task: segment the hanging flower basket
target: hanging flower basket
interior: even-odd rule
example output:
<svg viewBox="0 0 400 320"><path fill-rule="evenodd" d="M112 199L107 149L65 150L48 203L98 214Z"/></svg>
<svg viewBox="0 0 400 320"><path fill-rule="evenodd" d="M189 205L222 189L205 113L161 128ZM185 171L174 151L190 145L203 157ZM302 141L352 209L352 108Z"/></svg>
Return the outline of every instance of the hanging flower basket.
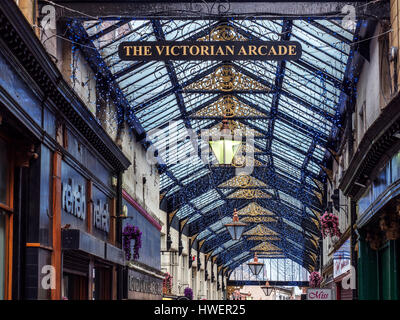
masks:
<svg viewBox="0 0 400 320"><path fill-rule="evenodd" d="M172 286L172 279L173 277L167 272L164 277L163 282L163 294L171 294Z"/></svg>
<svg viewBox="0 0 400 320"><path fill-rule="evenodd" d="M189 287L188 287L184 289L184 296L188 298L189 300L193 300L193 290Z"/></svg>
<svg viewBox="0 0 400 320"><path fill-rule="evenodd" d="M327 236L333 237L335 236L340 237L341 233L339 227L339 221L337 216L336 216L332 213L325 212L322 216L321 219L321 230L323 238Z"/></svg>
<svg viewBox="0 0 400 320"><path fill-rule="evenodd" d="M122 234L123 238L123 248L125 252L125 257L127 261L131 260L131 240L134 240L133 256L133 260L135 260L139 259L139 250L141 247L141 237L142 233L139 229L138 227L128 224L127 224L124 229Z"/></svg>
<svg viewBox="0 0 400 320"><path fill-rule="evenodd" d="M322 280L322 277L319 272L314 271L310 274L309 279L310 287L317 288L319 288L321 284Z"/></svg>

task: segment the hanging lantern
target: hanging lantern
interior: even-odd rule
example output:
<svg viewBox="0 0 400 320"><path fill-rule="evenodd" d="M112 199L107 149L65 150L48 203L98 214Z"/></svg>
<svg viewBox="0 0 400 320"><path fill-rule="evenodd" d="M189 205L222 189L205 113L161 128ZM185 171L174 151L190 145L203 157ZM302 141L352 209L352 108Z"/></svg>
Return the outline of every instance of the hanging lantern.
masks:
<svg viewBox="0 0 400 320"><path fill-rule="evenodd" d="M270 286L268 280L264 286L261 286L261 290L262 289L266 296L270 296L273 291L274 291L274 287Z"/></svg>
<svg viewBox="0 0 400 320"><path fill-rule="evenodd" d="M246 226L246 224L239 221L239 218L236 209L234 209L233 220L233 222L231 223L225 224L226 229L227 229L231 236L232 240L239 240Z"/></svg>
<svg viewBox="0 0 400 320"><path fill-rule="evenodd" d="M258 261L257 253L255 253L254 257L254 261L248 263L249 268L252 273L257 276L260 272L264 266L264 264Z"/></svg>
<svg viewBox="0 0 400 320"><path fill-rule="evenodd" d="M228 125L228 120L223 119L220 134L220 139L216 141L210 139L209 143L212 150L220 166L221 165L232 165L233 159L242 143L242 141L233 140L232 133Z"/></svg>

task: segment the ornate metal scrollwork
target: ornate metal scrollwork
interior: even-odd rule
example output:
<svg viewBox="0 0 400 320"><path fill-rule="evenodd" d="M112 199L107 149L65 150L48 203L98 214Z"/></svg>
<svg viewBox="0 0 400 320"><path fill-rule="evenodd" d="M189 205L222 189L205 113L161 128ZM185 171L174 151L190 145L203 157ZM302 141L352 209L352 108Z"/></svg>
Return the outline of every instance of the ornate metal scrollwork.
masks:
<svg viewBox="0 0 400 320"><path fill-rule="evenodd" d="M234 177L223 183L218 186L220 188L239 188L258 187L267 187L267 185L263 182L259 180L254 177L247 175L242 174Z"/></svg>
<svg viewBox="0 0 400 320"><path fill-rule="evenodd" d="M241 219L242 222L249 223L264 223L274 222L278 221L274 218L266 216L249 216Z"/></svg>
<svg viewBox="0 0 400 320"><path fill-rule="evenodd" d="M282 252L282 249L279 248L273 244L269 242L264 242L260 244L251 249L251 251L261 251L268 252L273 251L278 253Z"/></svg>
<svg viewBox="0 0 400 320"><path fill-rule="evenodd" d="M229 195L228 198L233 199L245 199L264 198L271 198L272 196L258 189L240 189Z"/></svg>
<svg viewBox="0 0 400 320"><path fill-rule="evenodd" d="M215 28L211 30L210 34L200 38L198 38L198 41L244 41L248 39L237 32L236 32L233 26L224 24L225 25L220 25Z"/></svg>
<svg viewBox="0 0 400 320"><path fill-rule="evenodd" d="M272 212L262 207L256 203L254 202L250 203L250 204L238 211L238 215L240 216L244 215L249 216L274 216L276 215Z"/></svg>
<svg viewBox="0 0 400 320"><path fill-rule="evenodd" d="M201 79L185 87L183 91L218 91L222 92L243 91L250 91L248 92L260 91L264 93L270 92L270 88L251 78L235 70L234 65L227 64L219 67L212 72Z"/></svg>
<svg viewBox="0 0 400 320"><path fill-rule="evenodd" d="M262 224L259 224L246 232L246 233L242 234L245 236L277 236L277 233L269 228Z"/></svg>
<svg viewBox="0 0 400 320"><path fill-rule="evenodd" d="M215 102L203 108L191 116L194 117L222 117L226 118L241 117L267 117L265 114L245 104L238 100L235 96L231 95L224 95Z"/></svg>

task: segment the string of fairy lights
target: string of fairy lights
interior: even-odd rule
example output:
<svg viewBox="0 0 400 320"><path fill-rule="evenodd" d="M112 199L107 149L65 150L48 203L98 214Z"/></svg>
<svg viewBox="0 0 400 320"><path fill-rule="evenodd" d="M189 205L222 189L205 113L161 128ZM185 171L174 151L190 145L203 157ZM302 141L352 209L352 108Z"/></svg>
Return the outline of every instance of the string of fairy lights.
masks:
<svg viewBox="0 0 400 320"><path fill-rule="evenodd" d="M95 103L100 108L93 88L88 84L96 81L96 89L108 107L107 118L113 133L117 131L119 126L126 120L130 123L134 123L137 111L149 105L147 97L154 97L154 89L162 94L170 89L170 71L163 71L163 67L157 67L153 71L156 75L154 83L140 84L129 84L129 90L134 91L132 99L128 100L124 96L124 91L119 88L118 83L110 69L120 63L115 50L106 56L102 56L108 43L115 40L116 34L111 38L89 40L87 29L78 21L71 20L66 23L66 28L70 31L68 35L53 35L70 43L72 52L71 73L71 82L75 85L88 86L87 100ZM331 57L331 61L324 62L331 70L318 67L316 72L301 72L301 68L295 69L291 63L282 73L274 76L290 80L284 86L299 87L308 91L298 100L299 106L303 104L299 110L303 110L302 116L310 122L318 120L319 125L318 131L323 132L330 131L334 128L342 128L337 99L341 90L330 78L347 81L343 83L343 87L351 87L356 79L351 75L352 69L347 80L342 78L345 71L342 66L347 64L348 58L354 55L354 45L390 33L393 29L366 39L358 39L357 32L346 46L342 40L325 44L321 41L317 44L308 43L307 47L313 49L304 51L311 60L307 61L314 66L321 62L319 56L323 51L326 57ZM262 14L258 13L255 18L250 12L245 14L227 18L228 23L253 35L254 39L262 39L269 36L287 34L291 37L296 31L280 32L279 28L282 24L275 24L276 30L271 30L267 20L257 18L271 18L278 20L287 17L287 15L273 14L266 12ZM305 209L313 200L312 192L316 185L303 184L294 198L302 203L302 208L294 208L292 204L279 200L283 205L279 207L287 211L286 216L289 217L291 212L296 212L305 219L309 216ZM87 14L50 1L43 0L50 4L86 17L94 22L91 33L95 34L104 30L106 26L125 22L128 27L131 22L125 18L107 17L92 16ZM204 189L203 185L195 189L179 190L180 198L171 197L173 206L180 206L198 197ZM296 137L309 137L316 144L322 147L328 142L326 137L310 131L310 126L299 120L296 125L305 132ZM211 4L207 17L202 24L197 21L188 22L197 26L194 33L212 27L219 16L211 14L215 8ZM144 27L134 33L139 40L145 41L154 35L154 31L150 26L145 18L141 18ZM158 20L167 19L163 26L165 34L170 34L180 27L159 12L151 15L159 15ZM243 62L242 67L259 68L259 76L254 77L260 80L264 80L262 75L268 62ZM274 185L276 191L285 191L285 186L277 181L278 173L264 176L269 179L265 183ZM314 17L302 17L298 22L297 29L304 29L312 23ZM296 176L293 164L289 163L285 172L289 179L296 181ZM80 66L86 64L97 67L93 74L79 72ZM307 158L307 167L299 170L304 173L314 155L314 150L310 153L305 149L302 161ZM257 23L258 33L240 24L240 20ZM182 74L178 74L183 78L188 78L193 72L193 68L185 69L186 64L182 63ZM343 18L343 14L335 12L327 12L325 16L329 19ZM251 245L241 241L242 252L249 251ZM358 5L356 10L380 1L377 0ZM300 261L306 261L306 253L296 254ZM361 27L363 17L358 17L356 24L356 30ZM175 39L183 40L187 34L176 34ZM221 206L216 209L221 221L225 216L220 211ZM183 15L192 15L196 13L192 11L179 11ZM321 34L308 35L317 39L325 34L321 29ZM312 106L315 112L304 113L308 106ZM224 8L223 14L229 15L229 6ZM224 261L232 259L227 250ZM284 248L290 252L290 243L285 243ZM117 125L112 126L114 116L117 118ZM288 148L297 147L288 142ZM299 130L292 127L292 133ZM345 33L349 32L336 26ZM326 181L325 177L321 177L322 182ZM339 52L339 56L334 56L335 52ZM169 94L174 94L175 90L171 90ZM209 227L205 221L203 227ZM343 49L348 46L348 53ZM109 77L104 77L107 70ZM213 172L210 166L209 175ZM274 137L264 137L269 140ZM141 102L137 97L142 97ZM288 235L282 234L283 238ZM203 16L199 15L201 21Z"/></svg>

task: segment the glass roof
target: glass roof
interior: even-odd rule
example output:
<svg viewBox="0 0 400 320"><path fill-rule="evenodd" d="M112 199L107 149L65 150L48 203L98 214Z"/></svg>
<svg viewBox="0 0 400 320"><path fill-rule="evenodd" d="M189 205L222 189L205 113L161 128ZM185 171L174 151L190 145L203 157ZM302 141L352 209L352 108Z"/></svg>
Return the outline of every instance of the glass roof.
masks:
<svg viewBox="0 0 400 320"><path fill-rule="evenodd" d="M186 225L201 238L218 245L211 246L215 255L232 246L237 252L230 259L245 258L251 245L243 245L241 250L225 236L224 224L231 220L233 208L241 209L253 201L273 212L287 228L300 236L307 235L314 230L305 230L294 214L283 216L283 212L300 212L306 220L312 216L310 208L318 208L319 203L313 191L320 191L313 180L325 181L325 172L320 168L325 156L327 142L337 121L338 107L343 96L342 84L351 52L350 45L354 37L353 33L343 28L337 21L328 19L286 20L278 19L274 20L250 18L225 21L191 20L137 20L91 21L79 22L110 72L123 97L129 103L128 117L135 117L146 134L146 141L158 151L158 156L165 168L160 177L160 190L177 219L190 218ZM289 40L301 42L303 52L299 61L252 61L248 60L229 62L234 71L260 84L272 88L271 93L233 92L228 94L235 97L242 107L258 112L264 116L232 118L236 126L254 130L255 166L251 176L264 183L266 187L256 187L263 195L269 190L274 195L270 198L254 198L254 191L251 198L228 198L235 190L217 187L233 177L231 169L219 168L209 164L206 160L214 157L210 152L204 156L199 150L208 149L208 143L200 138L200 130L212 128L221 124L222 117L211 113L213 106L227 92L189 92L186 88L214 72L221 65L221 61L154 61L150 62L132 61L121 61L118 56L118 46L122 41L206 40L221 23L229 27L236 40ZM276 228L284 239L283 229ZM282 212L273 208L283 208Z"/></svg>

